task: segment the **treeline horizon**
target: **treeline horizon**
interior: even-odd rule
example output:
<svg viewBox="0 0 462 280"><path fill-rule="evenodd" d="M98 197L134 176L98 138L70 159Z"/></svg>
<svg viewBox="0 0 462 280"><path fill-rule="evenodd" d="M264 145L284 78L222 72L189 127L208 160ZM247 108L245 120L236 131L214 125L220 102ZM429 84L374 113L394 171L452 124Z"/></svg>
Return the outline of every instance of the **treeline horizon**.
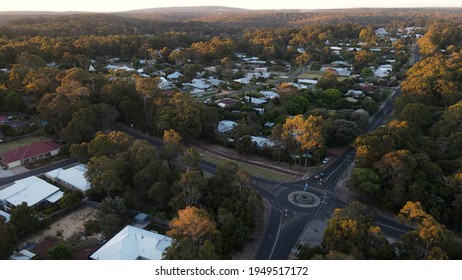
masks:
<svg viewBox="0 0 462 280"><path fill-rule="evenodd" d="M177 31L192 32L199 30L205 33L214 31L218 34L223 33L231 34L246 29L259 28L298 27L306 25L352 23L362 25L382 26L392 24L426 26L436 21L459 21L462 14L462 8L375 8L320 10L241 10L227 7L223 12L212 13L208 11L195 9L190 12L172 9L164 11L156 9L150 9L134 11L111 13L74 12L0 12L0 35L9 37L18 35L31 36L75 36L92 34L99 35L122 34L154 34L167 31ZM93 27L88 30L77 28L81 24ZM61 26L47 31L45 27L51 25Z"/></svg>

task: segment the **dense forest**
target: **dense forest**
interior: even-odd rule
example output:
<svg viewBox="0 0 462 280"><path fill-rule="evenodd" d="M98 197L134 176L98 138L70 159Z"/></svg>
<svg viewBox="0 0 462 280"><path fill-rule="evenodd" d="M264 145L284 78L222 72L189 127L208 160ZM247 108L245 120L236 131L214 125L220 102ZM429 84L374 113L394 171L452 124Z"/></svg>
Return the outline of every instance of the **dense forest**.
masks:
<svg viewBox="0 0 462 280"><path fill-rule="evenodd" d="M244 29L265 28L285 28L300 27L310 25L350 24L384 26L394 29L404 26L426 26L433 22L441 20L448 21L458 21L462 13L462 9L452 8L450 9L359 9L337 10L317 10L299 11L295 10L271 11L258 11L229 9L222 12L210 13L207 9L187 11L169 10L165 11L149 10L110 14L72 14L65 16L58 14L10 14L6 13L2 15L0 34L10 36L26 35L31 36L55 36L59 37L68 36L95 35L122 35L158 34L165 32L184 32L216 36L222 34L232 35L242 33Z"/></svg>
<svg viewBox="0 0 462 280"><path fill-rule="evenodd" d="M460 183L461 152L460 147L461 124L460 113L462 94L461 74L462 60L460 48L462 26L455 24L430 25L429 31L418 41L423 58L407 72L401 88L403 93L396 101L395 118L386 125L369 134L358 137L355 143L357 150L357 167L353 172L353 185L362 196L378 201L388 209L396 211L402 207L407 200L420 201L426 210L439 221L456 228L460 228L462 215L461 208L462 189Z"/></svg>

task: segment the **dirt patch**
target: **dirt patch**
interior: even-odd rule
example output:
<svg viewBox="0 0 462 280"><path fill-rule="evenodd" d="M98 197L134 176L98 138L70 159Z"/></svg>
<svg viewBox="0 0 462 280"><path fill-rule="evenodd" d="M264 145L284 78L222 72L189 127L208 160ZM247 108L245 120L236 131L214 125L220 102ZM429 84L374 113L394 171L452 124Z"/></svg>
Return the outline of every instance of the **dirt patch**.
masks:
<svg viewBox="0 0 462 280"><path fill-rule="evenodd" d="M73 236L84 231L85 230L84 225L87 220L94 219L96 218L97 210L90 207L85 207L79 209L72 213L62 218L51 224L49 228L30 237L26 240L23 241L23 244L34 243L38 244L47 239L60 238L58 239L67 240Z"/></svg>

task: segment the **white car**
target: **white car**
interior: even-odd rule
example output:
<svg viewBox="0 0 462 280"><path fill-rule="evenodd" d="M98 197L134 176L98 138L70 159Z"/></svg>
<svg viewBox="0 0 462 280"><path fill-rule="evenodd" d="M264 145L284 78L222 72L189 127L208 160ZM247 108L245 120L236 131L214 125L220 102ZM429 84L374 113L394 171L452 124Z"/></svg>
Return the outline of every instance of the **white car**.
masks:
<svg viewBox="0 0 462 280"><path fill-rule="evenodd" d="M330 158L326 157L325 157L322 162L323 164L327 164L330 160Z"/></svg>

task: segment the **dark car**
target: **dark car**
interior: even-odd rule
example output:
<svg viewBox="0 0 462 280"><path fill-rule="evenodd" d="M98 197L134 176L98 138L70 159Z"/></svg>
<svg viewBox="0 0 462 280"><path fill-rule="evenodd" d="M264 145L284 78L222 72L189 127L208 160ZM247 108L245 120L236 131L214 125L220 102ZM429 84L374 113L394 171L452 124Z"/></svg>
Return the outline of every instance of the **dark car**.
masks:
<svg viewBox="0 0 462 280"><path fill-rule="evenodd" d="M324 177L324 173L321 172L314 175L314 177L315 179L319 179Z"/></svg>

